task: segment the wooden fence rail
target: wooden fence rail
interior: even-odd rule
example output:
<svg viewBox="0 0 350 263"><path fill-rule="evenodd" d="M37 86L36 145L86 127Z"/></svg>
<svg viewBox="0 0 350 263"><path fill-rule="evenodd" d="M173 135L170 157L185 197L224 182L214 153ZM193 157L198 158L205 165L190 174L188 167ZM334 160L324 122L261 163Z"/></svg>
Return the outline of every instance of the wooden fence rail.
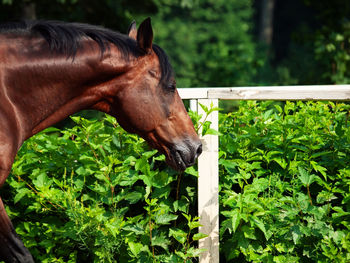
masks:
<svg viewBox="0 0 350 263"><path fill-rule="evenodd" d="M350 100L350 85L314 85L310 86L285 86L245 87L223 88L188 88L178 89L181 99L191 99L190 108L202 114L202 109L197 105L200 103L210 107L211 103L216 108L219 99L226 100L277 100L281 101L292 100L321 100L344 101ZM202 138L203 146L203 152L198 161L198 170L199 174L198 183L198 211L201 225L200 232L207 234L209 236L199 242L199 247L207 250L200 255L200 263L219 263L219 194L218 153L219 149L218 136L214 135L206 135ZM218 112L213 112L207 120L211 121L213 129L218 129Z"/></svg>

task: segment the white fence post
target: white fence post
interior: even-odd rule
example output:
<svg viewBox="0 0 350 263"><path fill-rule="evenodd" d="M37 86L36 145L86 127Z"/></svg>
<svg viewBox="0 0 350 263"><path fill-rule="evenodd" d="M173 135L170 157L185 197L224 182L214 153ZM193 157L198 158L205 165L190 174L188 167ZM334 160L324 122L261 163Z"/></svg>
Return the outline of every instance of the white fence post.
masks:
<svg viewBox="0 0 350 263"><path fill-rule="evenodd" d="M191 99L190 102L190 108L193 112L197 112L198 110L198 108L197 103L198 103L196 99Z"/></svg>
<svg viewBox="0 0 350 263"><path fill-rule="evenodd" d="M199 176L198 181L198 209L201 227L199 228L199 232L203 233L209 236L199 241L199 249L206 249L206 251L202 253L199 259L199 263L219 263L219 208L218 189L219 185L218 166L218 135L206 135L200 139L202 139L203 147L203 151L198 160L198 172ZM207 121L211 121L211 128L218 130L218 112L216 110L208 116ZM218 107L218 99L199 99L198 102L210 108L211 104L214 107ZM205 114L200 106L198 104L198 113L203 115L205 118Z"/></svg>

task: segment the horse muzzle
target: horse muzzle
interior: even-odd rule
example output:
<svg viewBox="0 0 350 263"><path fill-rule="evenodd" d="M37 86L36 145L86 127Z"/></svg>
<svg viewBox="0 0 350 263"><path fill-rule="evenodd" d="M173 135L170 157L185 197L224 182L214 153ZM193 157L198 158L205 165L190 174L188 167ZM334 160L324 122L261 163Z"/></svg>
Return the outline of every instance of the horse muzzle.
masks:
<svg viewBox="0 0 350 263"><path fill-rule="evenodd" d="M188 142L174 145L170 150L170 154L167 158L167 163L173 168L178 171L183 171L188 167L194 165L196 160L202 152L202 144L199 140L198 142Z"/></svg>

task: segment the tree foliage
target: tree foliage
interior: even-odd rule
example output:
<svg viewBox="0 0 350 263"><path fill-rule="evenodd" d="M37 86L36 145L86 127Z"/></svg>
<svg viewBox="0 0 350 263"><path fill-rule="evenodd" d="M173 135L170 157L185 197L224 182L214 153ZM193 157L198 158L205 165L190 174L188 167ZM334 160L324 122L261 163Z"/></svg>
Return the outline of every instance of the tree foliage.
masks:
<svg viewBox="0 0 350 263"><path fill-rule="evenodd" d="M55 0L51 1L39 0L2 0L2 5L0 9L1 16L0 21L4 22L23 19L23 8L25 8L25 4L32 3L35 5L36 17L38 19L61 20L73 22L81 22L101 25L121 32L125 32L136 14L146 12L150 12L151 15L156 11L156 7L153 1L146 1L106 0L102 1L84 0Z"/></svg>
<svg viewBox="0 0 350 263"><path fill-rule="evenodd" d="M253 27L252 18L253 12L252 5L252 1L225 0L213 1L181 1L181 4L174 1L161 0L157 2L158 6L158 13L154 16L155 26L157 29L156 41L167 50L172 60L176 71L180 86L184 87L199 86L219 86L242 85L248 82L255 72L256 64L255 44L252 40L252 31Z"/></svg>

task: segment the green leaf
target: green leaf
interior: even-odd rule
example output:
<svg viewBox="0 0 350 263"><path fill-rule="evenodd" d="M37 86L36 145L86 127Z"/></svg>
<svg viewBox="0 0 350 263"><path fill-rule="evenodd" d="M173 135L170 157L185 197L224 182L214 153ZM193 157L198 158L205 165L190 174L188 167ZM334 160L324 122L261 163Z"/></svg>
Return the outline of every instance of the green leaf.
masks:
<svg viewBox="0 0 350 263"><path fill-rule="evenodd" d="M140 179L137 171L130 169L122 176L120 183L120 186L130 186L134 184L135 184L136 181Z"/></svg>
<svg viewBox="0 0 350 263"><path fill-rule="evenodd" d="M209 236L203 233L198 233L194 235L192 239L195 241L208 237Z"/></svg>
<svg viewBox="0 0 350 263"><path fill-rule="evenodd" d="M135 166L137 159L136 160L135 156L130 156L126 158L124 162L124 166L125 165Z"/></svg>
<svg viewBox="0 0 350 263"><path fill-rule="evenodd" d="M146 175L150 175L150 168L148 163L147 158L142 156L141 158L137 159L135 166L136 171L140 171Z"/></svg>
<svg viewBox="0 0 350 263"><path fill-rule="evenodd" d="M169 178L170 180L168 173L164 172L166 171L160 171L162 172L157 172L153 177L153 186L158 188L165 187L169 182Z"/></svg>
<svg viewBox="0 0 350 263"><path fill-rule="evenodd" d="M192 167L188 167L185 171L185 173L193 176L198 177L198 171L195 167L191 166Z"/></svg>
<svg viewBox="0 0 350 263"><path fill-rule="evenodd" d="M232 224L232 229L233 233L235 232L239 225L241 220L240 212L239 210L235 210L229 215L231 216Z"/></svg>
<svg viewBox="0 0 350 263"><path fill-rule="evenodd" d="M197 221L190 221L192 222L188 222L188 227L189 225L190 230L192 230L196 228L200 228L198 227L203 226Z"/></svg>
<svg viewBox="0 0 350 263"><path fill-rule="evenodd" d="M201 103L198 103L202 109L207 115L209 111L208 107Z"/></svg>
<svg viewBox="0 0 350 263"><path fill-rule="evenodd" d="M132 234L141 235L145 234L145 229L133 224L134 225L128 225L123 227L123 230L131 232Z"/></svg>
<svg viewBox="0 0 350 263"><path fill-rule="evenodd" d="M139 192L132 192L128 193L125 197L125 201L126 200L130 202L130 204L134 204L136 203L143 198L143 194Z"/></svg>
<svg viewBox="0 0 350 263"><path fill-rule="evenodd" d="M76 173L79 175L86 176L92 174L90 173L86 170L84 166L80 166L77 170L76 168Z"/></svg>
<svg viewBox="0 0 350 263"><path fill-rule="evenodd" d="M162 225L166 225L170 224L170 222L175 220L179 217L177 215L169 214L160 214L155 217L155 222L158 224Z"/></svg>
<svg viewBox="0 0 350 263"><path fill-rule="evenodd" d="M155 150L152 150L154 151L150 151L144 152L142 153L142 157L148 159L153 156L159 151Z"/></svg>
<svg viewBox="0 0 350 263"><path fill-rule="evenodd" d="M161 247L165 250L167 251L169 249L168 247L170 244L171 243L169 239L163 236L156 236L152 237L152 244L153 246L157 246Z"/></svg>
<svg viewBox="0 0 350 263"><path fill-rule="evenodd" d="M305 185L310 185L314 182L315 176L311 174L303 168L302 167L298 167L299 173L300 174L299 177L298 177L301 182Z"/></svg>
<svg viewBox="0 0 350 263"><path fill-rule="evenodd" d="M295 225L291 227L292 238L294 243L294 244L298 244L299 240L301 239L303 235L301 231L300 232L300 227L297 225Z"/></svg>
<svg viewBox="0 0 350 263"><path fill-rule="evenodd" d="M22 198L32 192L28 189L26 188L22 188L18 190L17 189L17 193L14 198L14 202L15 204L21 200Z"/></svg>
<svg viewBox="0 0 350 263"><path fill-rule="evenodd" d="M206 129L204 134L201 135L205 135L208 134L211 135L216 135L221 136L222 134L218 131L214 129L210 128L209 128L207 129Z"/></svg>
<svg viewBox="0 0 350 263"><path fill-rule="evenodd" d="M225 168L229 168L234 169L236 167L237 167L238 164L236 162L232 160L228 160L220 159L219 162L219 164L223 165Z"/></svg>
<svg viewBox="0 0 350 263"><path fill-rule="evenodd" d="M132 242L128 242L128 246L134 257L138 257L143 247L143 244L139 243Z"/></svg>
<svg viewBox="0 0 350 263"><path fill-rule="evenodd" d="M185 213L187 210L188 203L185 200L182 199L174 201L173 205L174 209L174 212L180 211Z"/></svg>
<svg viewBox="0 0 350 263"><path fill-rule="evenodd" d="M199 249L192 247L191 247L187 249L186 257L189 258L187 257L192 258L196 258L200 256L205 250L206 252L206 249Z"/></svg>
<svg viewBox="0 0 350 263"><path fill-rule="evenodd" d="M150 187L154 186L153 185L153 181L151 177L146 175L140 175L139 177L145 184L146 185Z"/></svg>
<svg viewBox="0 0 350 263"><path fill-rule="evenodd" d="M273 106L277 109L279 113L283 113L283 109L281 108L282 107L277 104L276 104Z"/></svg>
<svg viewBox="0 0 350 263"><path fill-rule="evenodd" d="M186 241L187 237L187 233L180 229L176 228L170 228L169 231L169 237L174 237L179 243L184 244Z"/></svg>
<svg viewBox="0 0 350 263"><path fill-rule="evenodd" d="M268 237L267 232L264 224L263 221L262 221L256 217L255 216L251 216L251 218L253 222L254 225L256 226L263 232L266 239L267 240L269 239L269 235Z"/></svg>
<svg viewBox="0 0 350 263"><path fill-rule="evenodd" d="M37 178L33 180L33 183L37 188L50 187L53 181L54 180L49 179L49 177L45 174L47 173L41 173L36 177Z"/></svg>
<svg viewBox="0 0 350 263"><path fill-rule="evenodd" d="M316 171L321 173L325 180L327 180L327 172L326 174L327 169L324 167L320 165L316 162L314 161L310 161L310 163L314 169Z"/></svg>

